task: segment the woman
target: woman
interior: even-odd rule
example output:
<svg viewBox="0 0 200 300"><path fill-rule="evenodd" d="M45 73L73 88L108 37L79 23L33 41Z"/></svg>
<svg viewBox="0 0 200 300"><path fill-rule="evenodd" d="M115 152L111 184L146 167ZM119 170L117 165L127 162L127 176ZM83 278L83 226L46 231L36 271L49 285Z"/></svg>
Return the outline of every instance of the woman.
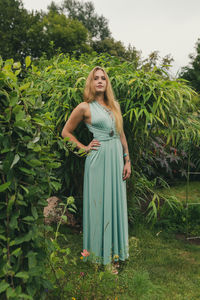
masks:
<svg viewBox="0 0 200 300"><path fill-rule="evenodd" d="M118 259L123 261L129 256L128 249L128 225L126 195L126 184L125 180L130 177L131 169L127 141L123 129L123 123L119 103L115 101L114 96L108 75L103 68L96 66L90 73L87 79L84 94L84 102L81 103L74 109L64 127L62 133L62 137L69 137L71 141L75 142L78 148L83 148L89 153L85 162L83 197L83 249L89 252L92 260L107 265L111 265L112 261L117 262ZM73 132L77 126L83 120L91 133L93 133L93 140L86 146L76 139ZM84 257L85 262L88 257Z"/></svg>

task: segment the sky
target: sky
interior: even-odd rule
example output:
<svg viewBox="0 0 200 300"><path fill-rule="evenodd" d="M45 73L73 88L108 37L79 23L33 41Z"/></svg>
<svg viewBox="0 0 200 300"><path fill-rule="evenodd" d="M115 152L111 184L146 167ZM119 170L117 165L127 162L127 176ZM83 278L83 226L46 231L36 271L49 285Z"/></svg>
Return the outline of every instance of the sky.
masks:
<svg viewBox="0 0 200 300"><path fill-rule="evenodd" d="M92 1L94 5L97 15L103 15L108 21L109 28L115 40L120 40L126 47L130 44L138 50L142 52L142 59L146 58L152 51L159 51L160 58L170 53L174 60L172 64L171 73L175 76L180 69L190 63L189 54L195 53L195 45L200 35L200 0L114 0L82 0L82 2ZM25 8L29 10L41 10L45 11L52 0L22 0ZM57 4L62 4L61 0L53 0Z"/></svg>

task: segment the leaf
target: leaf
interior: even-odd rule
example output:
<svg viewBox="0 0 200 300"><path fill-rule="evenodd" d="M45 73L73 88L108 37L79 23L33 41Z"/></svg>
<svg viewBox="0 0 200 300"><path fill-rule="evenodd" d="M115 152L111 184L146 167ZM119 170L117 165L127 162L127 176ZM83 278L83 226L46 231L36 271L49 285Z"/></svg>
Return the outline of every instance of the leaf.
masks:
<svg viewBox="0 0 200 300"><path fill-rule="evenodd" d="M6 291L7 300L8 299L16 297L14 298L17 299L17 296L15 290L13 288L9 287Z"/></svg>
<svg viewBox="0 0 200 300"><path fill-rule="evenodd" d="M45 126L45 124L43 120L35 117L33 118L32 118L36 123L37 124L41 126Z"/></svg>
<svg viewBox="0 0 200 300"><path fill-rule="evenodd" d="M29 194L29 191L25 186L21 185L19 186L27 193L25 194ZM18 201L18 203L19 203L19 202Z"/></svg>
<svg viewBox="0 0 200 300"><path fill-rule="evenodd" d="M138 80L135 78L130 80L129 79L128 85L131 85L134 81Z"/></svg>
<svg viewBox="0 0 200 300"><path fill-rule="evenodd" d="M10 286L7 282L6 283L4 279L1 283L0 281L0 293L4 292L9 286L10 288Z"/></svg>
<svg viewBox="0 0 200 300"><path fill-rule="evenodd" d="M67 216L63 215L61 217L66 223L67 221Z"/></svg>
<svg viewBox="0 0 200 300"><path fill-rule="evenodd" d="M22 167L18 168L24 173L28 174L29 175L36 175L36 173L32 170L27 169Z"/></svg>
<svg viewBox="0 0 200 300"><path fill-rule="evenodd" d="M34 217L30 216L25 216L27 217L22 218L22 220L27 221L32 221L30 222L34 221Z"/></svg>
<svg viewBox="0 0 200 300"><path fill-rule="evenodd" d="M15 116L16 122L18 122L25 119L25 112L21 110L21 111L18 112Z"/></svg>
<svg viewBox="0 0 200 300"><path fill-rule="evenodd" d="M13 107L18 103L19 99L18 97L12 97L10 100L9 106L10 105L12 107Z"/></svg>
<svg viewBox="0 0 200 300"><path fill-rule="evenodd" d="M26 68L28 68L30 66L31 62L31 57L29 56L28 55L25 59Z"/></svg>
<svg viewBox="0 0 200 300"><path fill-rule="evenodd" d="M2 192L8 188L10 186L11 182L9 181L1 185L0 186L0 192Z"/></svg>
<svg viewBox="0 0 200 300"><path fill-rule="evenodd" d="M19 228L18 227L18 218L20 214L19 210L16 211L12 214L11 219L9 223L10 230L11 229Z"/></svg>
<svg viewBox="0 0 200 300"><path fill-rule="evenodd" d="M21 244L22 243L26 241L27 242L31 240L33 236L33 235L32 231L29 231L28 233L20 237L18 237L13 241L15 245Z"/></svg>
<svg viewBox="0 0 200 300"><path fill-rule="evenodd" d="M14 76L18 76L20 74L21 70L21 69L17 70L16 70L14 74L16 75Z"/></svg>
<svg viewBox="0 0 200 300"><path fill-rule="evenodd" d="M31 159L31 160L26 162L27 164L33 167L41 166L44 164L39 160L35 159Z"/></svg>
<svg viewBox="0 0 200 300"><path fill-rule="evenodd" d="M61 184L60 183L55 181L51 181L50 183L54 190L55 189L57 191L61 188Z"/></svg>
<svg viewBox="0 0 200 300"><path fill-rule="evenodd" d="M32 83L28 82L23 85L19 87L20 92L21 91L26 90L30 87L30 84Z"/></svg>
<svg viewBox="0 0 200 300"><path fill-rule="evenodd" d="M17 154L16 154L10 168L11 170L15 164L17 164L20 159L20 156Z"/></svg>
<svg viewBox="0 0 200 300"><path fill-rule="evenodd" d="M67 199L67 204L70 205L74 204L74 197L73 196L69 196Z"/></svg>
<svg viewBox="0 0 200 300"><path fill-rule="evenodd" d="M36 207L32 206L31 209L32 214L35 220L39 219L38 218L38 215Z"/></svg>
<svg viewBox="0 0 200 300"><path fill-rule="evenodd" d="M74 208L69 207L68 210L72 212L76 213L76 210L72 209Z"/></svg>
<svg viewBox="0 0 200 300"><path fill-rule="evenodd" d="M5 236L1 235L0 234L0 239L6 241L7 241L7 238Z"/></svg>
<svg viewBox="0 0 200 300"><path fill-rule="evenodd" d="M58 168L62 165L61 164L60 162L52 162L48 164L49 167L54 168Z"/></svg>
<svg viewBox="0 0 200 300"><path fill-rule="evenodd" d="M8 202L7 209L7 213L9 214L12 209L12 207L15 201L15 195L12 195L9 200Z"/></svg>
<svg viewBox="0 0 200 300"><path fill-rule="evenodd" d="M29 251L27 255L28 259L28 263L29 269L30 270L35 267L36 267L37 261L36 259L37 253L33 252L34 251Z"/></svg>
<svg viewBox="0 0 200 300"><path fill-rule="evenodd" d="M29 277L28 272L17 272L19 273L15 274L15 277L19 278L28 279Z"/></svg>
<svg viewBox="0 0 200 300"><path fill-rule="evenodd" d="M21 67L21 63L20 62L16 62L13 64L13 68L16 69L20 69Z"/></svg>
<svg viewBox="0 0 200 300"><path fill-rule="evenodd" d="M21 248L18 248L16 249L10 254L15 256L18 257L22 252Z"/></svg>
<svg viewBox="0 0 200 300"><path fill-rule="evenodd" d="M40 139L40 135L38 136L36 136L32 141L33 143L37 143Z"/></svg>

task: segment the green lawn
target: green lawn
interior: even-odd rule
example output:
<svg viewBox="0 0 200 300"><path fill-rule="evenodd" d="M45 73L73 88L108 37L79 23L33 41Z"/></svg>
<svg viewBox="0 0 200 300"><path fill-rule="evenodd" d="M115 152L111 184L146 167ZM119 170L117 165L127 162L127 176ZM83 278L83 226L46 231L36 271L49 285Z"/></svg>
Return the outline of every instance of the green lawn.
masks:
<svg viewBox="0 0 200 300"><path fill-rule="evenodd" d="M173 195L175 195L180 201L185 202L186 202L186 184L182 182L174 186L169 189L164 189L162 190L164 194ZM200 203L200 182L195 181L193 182L189 182L188 191L188 202Z"/></svg>
<svg viewBox="0 0 200 300"><path fill-rule="evenodd" d="M108 300L190 300L200 300L200 244L184 239L177 239L176 234L157 229L151 229L150 226L142 224L134 224L129 227L129 237L130 255L129 260L121 265L118 275L113 275L106 271L100 266L90 263L86 263L81 260L82 242L83 237L80 229L71 229L66 226L62 225L61 230L67 238L67 242L60 239L60 245L64 248L70 248L71 252L68 256L68 262L63 264L62 261L59 266L63 273L59 282L62 291L59 295L60 288L58 287L57 292L48 292L46 300L60 300L64 299L89 300L99 300L103 299ZM180 200L185 201L185 186L181 184L163 192L175 194ZM191 182L190 186L191 202L199 201L200 195L200 183Z"/></svg>
<svg viewBox="0 0 200 300"><path fill-rule="evenodd" d="M103 268L94 265L90 263L85 263L81 260L82 242L82 234L70 229L62 227L62 231L66 233L68 240L66 247L71 248L71 254L69 254L69 263L61 266L65 274L64 278L61 283L63 288L63 294L61 298L49 293L46 299L52 299L56 300L77 298L78 299L108 299L119 300L134 299L141 300L145 299L152 300L157 299L162 300L196 300L200 299L200 245L195 245L183 240L177 240L173 234L168 234L164 232L158 232L149 229L143 225L139 225L129 229L130 256L128 261L122 265L118 275L114 275L104 272ZM71 261L75 258L76 264Z"/></svg>

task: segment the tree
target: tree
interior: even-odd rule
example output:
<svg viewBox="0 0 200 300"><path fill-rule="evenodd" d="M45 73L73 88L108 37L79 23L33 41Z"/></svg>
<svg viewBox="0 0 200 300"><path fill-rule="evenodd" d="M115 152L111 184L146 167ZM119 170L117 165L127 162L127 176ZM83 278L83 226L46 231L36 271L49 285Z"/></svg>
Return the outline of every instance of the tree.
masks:
<svg viewBox="0 0 200 300"><path fill-rule="evenodd" d="M89 1L84 3L74 0L64 0L62 7L63 11L66 12L66 13L69 18L76 19L81 22L87 28L91 35L91 38L95 40L103 40L110 37L112 36L108 27L108 21L103 15L99 16L95 13L95 9L93 3Z"/></svg>
<svg viewBox="0 0 200 300"><path fill-rule="evenodd" d="M40 57L45 51L49 47L47 44L48 42L45 34L43 30L43 22L44 14L40 12L35 12L28 13L26 9L23 8L23 3L19 0L0 0L0 16L1 20L0 25L0 55L5 59L13 58L17 60L23 61L26 56L31 56L35 58Z"/></svg>
<svg viewBox="0 0 200 300"><path fill-rule="evenodd" d="M52 3L47 14L38 11L29 13L25 8L24 10L22 0L0 0L0 16L1 20L0 25L0 54L4 60L5 59L13 58L16 60L24 61L25 56L30 56L33 58L40 58L45 52L49 58L50 57L55 54L58 49L65 53L74 51L74 50L82 52L91 52L91 47L87 44L88 36L88 31L80 21L68 18Z"/></svg>
<svg viewBox="0 0 200 300"><path fill-rule="evenodd" d="M183 68L182 69L180 74L180 78L181 77L189 81L190 85L198 92L200 92L200 38L199 38L196 43L195 48L196 54L190 54L189 57L191 61L190 60L190 65Z"/></svg>
<svg viewBox="0 0 200 300"><path fill-rule="evenodd" d="M168 55L167 55L161 58L159 54L159 51L152 51L146 59L144 59L141 65L143 69L147 72L149 71L153 71L153 70L161 75L169 77L168 71L171 66L171 64L174 60L169 53Z"/></svg>
<svg viewBox="0 0 200 300"><path fill-rule="evenodd" d="M55 49L60 49L63 53L71 52L77 50L81 52L85 52L85 51L89 52L91 49L87 42L88 37L88 33L87 29L83 26L81 22L68 18L63 14L60 14L54 11L50 10L48 14L44 17L43 22L46 38L49 44L52 40ZM47 52L48 54L48 49ZM52 54L54 53L49 53Z"/></svg>
<svg viewBox="0 0 200 300"><path fill-rule="evenodd" d="M5 59L13 57L13 58L18 59L20 58L23 52L25 40L24 39L26 35L27 25L29 17L27 11L23 7L22 0L0 0L0 39L0 55Z"/></svg>

